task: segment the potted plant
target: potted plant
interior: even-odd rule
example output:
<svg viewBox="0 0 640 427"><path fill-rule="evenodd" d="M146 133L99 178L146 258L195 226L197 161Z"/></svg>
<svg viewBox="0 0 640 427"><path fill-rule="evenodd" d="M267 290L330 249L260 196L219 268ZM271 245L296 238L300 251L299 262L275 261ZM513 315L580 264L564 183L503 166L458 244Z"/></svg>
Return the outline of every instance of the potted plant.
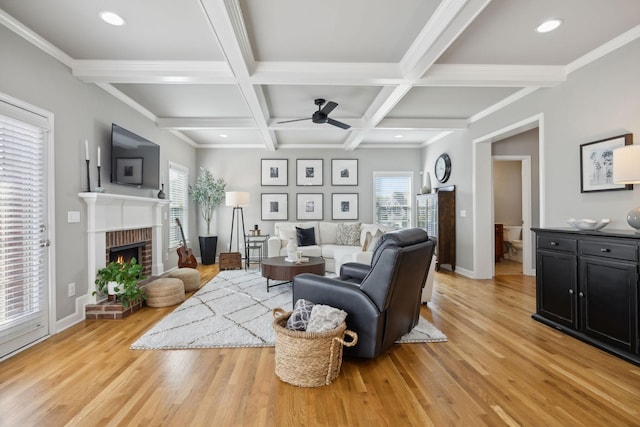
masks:
<svg viewBox="0 0 640 427"><path fill-rule="evenodd" d="M136 258L132 257L128 262L120 263L113 261L103 268L98 271L95 282L98 290L93 292L93 296L99 291L104 294L115 295L118 300L122 303L124 309L126 309L131 305L147 298L143 291L138 285L138 281L145 278L141 275L142 265L138 264Z"/></svg>
<svg viewBox="0 0 640 427"><path fill-rule="evenodd" d="M214 178L211 172L207 169L201 167L201 173L195 185L189 185L189 193L192 200L200 205L200 210L202 217L207 225L207 235L199 237L202 264L208 265L215 263L216 250L217 244L217 236L212 236L210 231L211 223L215 209L224 203L225 197L226 182L220 178Z"/></svg>

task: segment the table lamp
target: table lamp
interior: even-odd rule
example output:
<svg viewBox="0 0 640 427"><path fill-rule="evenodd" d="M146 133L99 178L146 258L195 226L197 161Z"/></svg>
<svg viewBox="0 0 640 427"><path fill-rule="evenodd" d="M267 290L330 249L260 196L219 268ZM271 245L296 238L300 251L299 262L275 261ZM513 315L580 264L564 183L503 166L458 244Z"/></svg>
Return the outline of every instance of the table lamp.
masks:
<svg viewBox="0 0 640 427"><path fill-rule="evenodd" d="M613 151L613 182L617 184L640 184L640 145L627 145ZM640 233L640 207L635 207L627 214L627 221L630 226L636 230L636 233Z"/></svg>

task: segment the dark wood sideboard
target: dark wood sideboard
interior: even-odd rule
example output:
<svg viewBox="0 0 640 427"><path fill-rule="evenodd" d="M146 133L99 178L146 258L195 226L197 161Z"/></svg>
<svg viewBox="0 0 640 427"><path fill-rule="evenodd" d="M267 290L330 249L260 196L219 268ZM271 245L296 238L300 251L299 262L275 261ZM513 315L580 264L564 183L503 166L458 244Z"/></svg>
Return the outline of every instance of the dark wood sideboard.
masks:
<svg viewBox="0 0 640 427"><path fill-rule="evenodd" d="M532 318L635 364L640 365L638 302L640 235L632 231L617 230L581 231L568 228L548 229L532 228L536 235L537 248L536 257L536 311Z"/></svg>

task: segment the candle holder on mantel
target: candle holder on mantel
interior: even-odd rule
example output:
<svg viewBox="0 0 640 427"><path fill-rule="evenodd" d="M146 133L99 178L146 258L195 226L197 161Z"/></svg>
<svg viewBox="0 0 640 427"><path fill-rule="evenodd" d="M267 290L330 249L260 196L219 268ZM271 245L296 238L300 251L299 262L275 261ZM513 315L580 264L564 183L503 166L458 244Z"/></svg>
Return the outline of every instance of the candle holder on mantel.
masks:
<svg viewBox="0 0 640 427"><path fill-rule="evenodd" d="M87 192L91 192L90 173L90 160L88 159L86 159L86 164L87 182Z"/></svg>
<svg viewBox="0 0 640 427"><path fill-rule="evenodd" d="M102 193L106 192L105 191L105 189L101 187L101 166L97 166L98 174L98 184L96 188L95 187L95 192Z"/></svg>

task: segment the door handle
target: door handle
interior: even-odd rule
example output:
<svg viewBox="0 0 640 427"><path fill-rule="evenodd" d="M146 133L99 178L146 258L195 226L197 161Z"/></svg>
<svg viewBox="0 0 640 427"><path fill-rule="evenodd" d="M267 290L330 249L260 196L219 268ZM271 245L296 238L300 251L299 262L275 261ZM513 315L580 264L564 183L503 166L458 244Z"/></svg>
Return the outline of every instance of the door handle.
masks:
<svg viewBox="0 0 640 427"><path fill-rule="evenodd" d="M609 248L601 248L600 251L604 253L607 253L611 251Z"/></svg>

